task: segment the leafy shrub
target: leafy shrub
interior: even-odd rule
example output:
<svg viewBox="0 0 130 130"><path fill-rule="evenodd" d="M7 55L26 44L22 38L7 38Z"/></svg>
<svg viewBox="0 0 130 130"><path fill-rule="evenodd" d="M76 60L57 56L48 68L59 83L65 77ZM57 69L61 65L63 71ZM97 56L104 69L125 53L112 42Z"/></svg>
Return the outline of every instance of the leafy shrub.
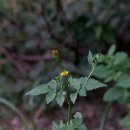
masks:
<svg viewBox="0 0 130 130"><path fill-rule="evenodd" d="M119 101L117 102L122 103L126 104L126 105L129 111L130 106L129 100L130 98L130 77L129 73L130 67L130 60L128 56L125 52L115 52L116 48L114 44L109 50L107 54L105 55L101 55L100 61L99 62L100 64L96 67L94 72L93 75L100 79L101 79L106 83L108 83L113 86L105 93L104 97L104 101L108 102ZM123 119L122 124L123 124L129 127L130 126L129 119L129 113L128 111L128 115ZM101 75L98 74L100 73Z"/></svg>

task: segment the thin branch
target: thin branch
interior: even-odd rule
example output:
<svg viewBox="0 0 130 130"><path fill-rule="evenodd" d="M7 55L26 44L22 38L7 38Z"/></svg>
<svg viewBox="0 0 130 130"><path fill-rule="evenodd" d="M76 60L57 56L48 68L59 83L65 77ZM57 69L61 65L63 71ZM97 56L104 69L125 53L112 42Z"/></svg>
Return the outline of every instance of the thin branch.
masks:
<svg viewBox="0 0 130 130"><path fill-rule="evenodd" d="M105 110L104 114L102 118L101 124L99 130L104 130L104 128L106 124L110 110L112 106L113 102L108 102L106 107Z"/></svg>
<svg viewBox="0 0 130 130"><path fill-rule="evenodd" d="M26 118L20 110L10 102L2 98L0 98L0 104L2 104L6 106L11 109L11 110L17 114L23 123L26 130L29 130L28 123L27 125L28 120L27 122Z"/></svg>

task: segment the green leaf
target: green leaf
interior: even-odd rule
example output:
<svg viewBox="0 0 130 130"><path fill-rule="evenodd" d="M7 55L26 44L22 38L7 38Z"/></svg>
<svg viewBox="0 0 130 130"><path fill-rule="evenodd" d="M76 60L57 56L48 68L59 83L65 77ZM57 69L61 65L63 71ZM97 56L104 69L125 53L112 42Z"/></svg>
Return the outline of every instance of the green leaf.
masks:
<svg viewBox="0 0 130 130"><path fill-rule="evenodd" d="M80 127L75 130L87 130L86 126L83 124L79 126Z"/></svg>
<svg viewBox="0 0 130 130"><path fill-rule="evenodd" d="M86 87L86 90L90 91L91 90L102 87L105 87L106 85L96 80L91 78L89 80L88 77L85 77L83 81L83 85L82 83L83 87Z"/></svg>
<svg viewBox="0 0 130 130"><path fill-rule="evenodd" d="M108 55L112 56L114 53L116 49L115 43L114 45L112 45L108 51Z"/></svg>
<svg viewBox="0 0 130 130"><path fill-rule="evenodd" d="M73 125L74 123L74 128L77 130L87 130L87 129L83 123L83 118L81 114L82 113L76 112L76 114L74 116Z"/></svg>
<svg viewBox="0 0 130 130"><path fill-rule="evenodd" d="M80 112L76 112L76 115L75 113L74 118L82 118L82 114Z"/></svg>
<svg viewBox="0 0 130 130"><path fill-rule="evenodd" d="M130 127L130 114L127 115L127 116L123 118L120 122L121 125L125 126Z"/></svg>
<svg viewBox="0 0 130 130"><path fill-rule="evenodd" d="M103 78L107 77L107 76L109 72L109 71L105 65L100 65L96 67L92 75L98 78Z"/></svg>
<svg viewBox="0 0 130 130"><path fill-rule="evenodd" d="M113 64L116 65L122 63L120 62L125 62L123 61L127 59L127 54L123 52L119 52L115 54L114 59L115 59Z"/></svg>
<svg viewBox="0 0 130 130"><path fill-rule="evenodd" d="M107 83L113 81L113 75L107 75L109 76L105 78L104 82Z"/></svg>
<svg viewBox="0 0 130 130"><path fill-rule="evenodd" d="M48 104L55 99L56 95L56 83L55 85L52 81L48 83L48 88L49 90L47 96L46 94L46 98L47 104Z"/></svg>
<svg viewBox="0 0 130 130"><path fill-rule="evenodd" d="M82 96L86 96L86 88L83 87L82 86L78 92L79 95Z"/></svg>
<svg viewBox="0 0 130 130"><path fill-rule="evenodd" d="M72 123L68 124L64 125L66 124L63 124L62 120L60 123L60 125L58 125L55 123L53 123L53 125L52 130L74 130L73 124Z"/></svg>
<svg viewBox="0 0 130 130"><path fill-rule="evenodd" d="M71 94L70 97L71 100L73 104L74 104L77 98L77 93L73 93L75 94Z"/></svg>
<svg viewBox="0 0 130 130"><path fill-rule="evenodd" d="M73 126L73 124L68 124L64 130L75 130Z"/></svg>
<svg viewBox="0 0 130 130"><path fill-rule="evenodd" d="M78 126L82 125L83 118L82 120L82 118L75 118L73 121L75 129L76 128L78 128Z"/></svg>
<svg viewBox="0 0 130 130"><path fill-rule="evenodd" d="M83 78L78 79L74 78L70 77L72 78L69 78L70 85L74 87L74 89L76 89L78 94L81 96L86 96L86 88L85 88L82 86L81 86L83 79ZM74 98L73 95L74 96L72 93L71 97L72 95L72 99ZM76 95L75 94L75 96L76 96ZM74 101L75 100L73 100L73 101Z"/></svg>
<svg viewBox="0 0 130 130"><path fill-rule="evenodd" d="M74 87L75 90L76 88L77 92L81 87L81 83L83 78L81 78L79 79L70 77L69 80L70 86Z"/></svg>
<svg viewBox="0 0 130 130"><path fill-rule="evenodd" d="M117 82L116 85L117 86L124 88L130 88L130 76L128 75L124 75L120 77Z"/></svg>
<svg viewBox="0 0 130 130"><path fill-rule="evenodd" d="M87 129L83 123L83 119L81 113L77 112L74 117L75 118L71 120L69 124L68 122L65 124L63 124L62 120L58 126L56 123L53 123L53 127L52 130L87 130Z"/></svg>
<svg viewBox="0 0 130 130"><path fill-rule="evenodd" d="M122 89L116 87L112 87L114 88L109 89L105 94L103 98L105 102L106 101L111 101L118 100L123 97L123 93Z"/></svg>
<svg viewBox="0 0 130 130"><path fill-rule="evenodd" d="M36 96L42 94L46 94L48 91L48 86L44 84L42 85L40 85L33 89L24 95L29 95Z"/></svg>
<svg viewBox="0 0 130 130"><path fill-rule="evenodd" d="M60 107L62 106L65 100L65 95L66 93L62 91L58 92L58 93L56 97L56 100Z"/></svg>
<svg viewBox="0 0 130 130"><path fill-rule="evenodd" d="M49 92L46 97L47 104L48 104L55 99L56 93L52 92Z"/></svg>
<svg viewBox="0 0 130 130"><path fill-rule="evenodd" d="M49 88L52 90L56 90L57 82L55 80L51 80L48 84L48 86L51 86Z"/></svg>
<svg viewBox="0 0 130 130"><path fill-rule="evenodd" d="M89 51L88 58L88 60L89 64L93 64L93 56L91 52L92 51Z"/></svg>

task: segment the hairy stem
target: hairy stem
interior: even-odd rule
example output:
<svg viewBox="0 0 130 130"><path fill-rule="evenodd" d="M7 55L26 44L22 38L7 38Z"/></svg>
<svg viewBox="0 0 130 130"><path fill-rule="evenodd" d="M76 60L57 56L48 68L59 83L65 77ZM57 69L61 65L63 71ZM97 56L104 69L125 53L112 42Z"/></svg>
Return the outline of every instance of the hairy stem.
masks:
<svg viewBox="0 0 130 130"><path fill-rule="evenodd" d="M104 130L104 128L106 124L110 110L113 103L114 102L108 102L106 107L105 110L104 114L102 118L102 119L99 130Z"/></svg>
<svg viewBox="0 0 130 130"><path fill-rule="evenodd" d="M95 68L95 67L94 65L90 73L87 77L87 81L86 81L87 83L92 74ZM84 79L83 78L83 80L84 80Z"/></svg>
<svg viewBox="0 0 130 130"><path fill-rule="evenodd" d="M93 67L89 75L88 76L88 80L90 78L95 68L96 67Z"/></svg>
<svg viewBox="0 0 130 130"><path fill-rule="evenodd" d="M18 115L24 125L25 129L28 130L29 130L26 118L25 117L19 109L15 107L12 103L2 98L0 98L0 104L3 104L9 108Z"/></svg>

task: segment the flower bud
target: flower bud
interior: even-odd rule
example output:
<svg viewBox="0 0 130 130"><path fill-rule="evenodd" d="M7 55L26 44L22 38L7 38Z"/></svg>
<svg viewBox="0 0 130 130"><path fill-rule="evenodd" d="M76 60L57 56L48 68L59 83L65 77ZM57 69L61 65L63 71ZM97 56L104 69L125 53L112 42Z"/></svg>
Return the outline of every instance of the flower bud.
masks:
<svg viewBox="0 0 130 130"><path fill-rule="evenodd" d="M60 75L64 77L70 76L68 75L71 73L68 73L70 72L65 70L61 72Z"/></svg>

